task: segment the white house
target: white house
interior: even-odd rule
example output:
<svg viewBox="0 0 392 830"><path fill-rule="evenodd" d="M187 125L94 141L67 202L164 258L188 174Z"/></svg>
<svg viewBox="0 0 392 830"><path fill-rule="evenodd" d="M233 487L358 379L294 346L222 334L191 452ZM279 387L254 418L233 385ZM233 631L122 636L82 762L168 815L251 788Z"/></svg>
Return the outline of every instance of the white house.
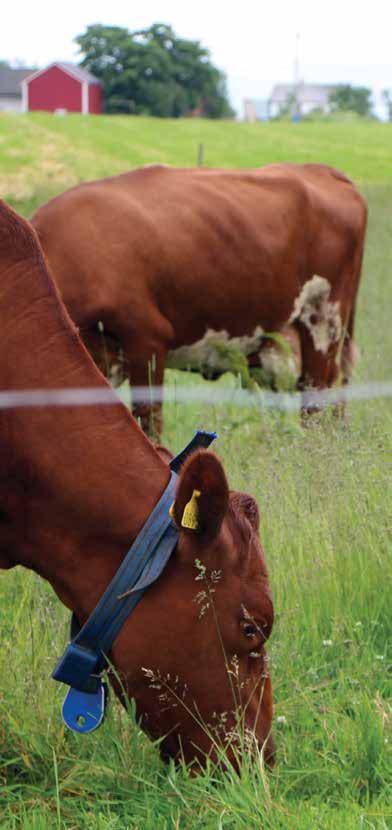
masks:
<svg viewBox="0 0 392 830"><path fill-rule="evenodd" d="M331 111L329 100L331 93L335 91L336 86L327 84L314 84L301 82L297 85L291 84L277 84L273 89L270 100L270 113L271 117L277 117L288 105L293 114L306 115L316 110L326 113Z"/></svg>
<svg viewBox="0 0 392 830"><path fill-rule="evenodd" d="M249 122L264 121L269 121L269 99L244 99L243 103L244 109L244 120Z"/></svg>

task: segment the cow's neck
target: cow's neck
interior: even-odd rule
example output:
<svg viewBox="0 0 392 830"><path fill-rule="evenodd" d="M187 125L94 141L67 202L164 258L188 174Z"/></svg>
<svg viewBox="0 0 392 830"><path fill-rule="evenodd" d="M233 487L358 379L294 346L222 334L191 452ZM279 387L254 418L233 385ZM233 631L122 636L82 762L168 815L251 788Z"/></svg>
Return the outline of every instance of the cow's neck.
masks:
<svg viewBox="0 0 392 830"><path fill-rule="evenodd" d="M63 602L84 618L91 611L169 481L169 470L122 404L108 406L26 409L0 411L0 566L22 564L35 570L50 581ZM0 376L3 388L20 389L71 387L108 387L81 343L60 302L42 261L29 269L25 264L7 269L2 276L2 295L0 299L0 325L3 343L7 346L0 354Z"/></svg>

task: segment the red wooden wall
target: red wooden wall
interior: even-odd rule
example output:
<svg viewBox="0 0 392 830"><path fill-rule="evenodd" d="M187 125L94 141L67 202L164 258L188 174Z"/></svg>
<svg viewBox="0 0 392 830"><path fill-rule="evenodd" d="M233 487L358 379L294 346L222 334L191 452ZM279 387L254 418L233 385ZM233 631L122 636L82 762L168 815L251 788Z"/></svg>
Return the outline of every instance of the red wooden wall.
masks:
<svg viewBox="0 0 392 830"><path fill-rule="evenodd" d="M100 84L89 84L89 112L92 114L102 114L102 89Z"/></svg>
<svg viewBox="0 0 392 830"><path fill-rule="evenodd" d="M28 83L28 111L34 111L38 110L47 111L53 111L60 108L63 108L70 112L81 112L82 102L82 87L81 83L54 65Z"/></svg>
<svg viewBox="0 0 392 830"><path fill-rule="evenodd" d="M35 78L28 82L28 111L35 111L39 110L52 112L58 109L64 109L70 112L82 112L82 83L57 66L52 66ZM101 88L99 84L89 84L89 111L98 115L102 110L102 101Z"/></svg>

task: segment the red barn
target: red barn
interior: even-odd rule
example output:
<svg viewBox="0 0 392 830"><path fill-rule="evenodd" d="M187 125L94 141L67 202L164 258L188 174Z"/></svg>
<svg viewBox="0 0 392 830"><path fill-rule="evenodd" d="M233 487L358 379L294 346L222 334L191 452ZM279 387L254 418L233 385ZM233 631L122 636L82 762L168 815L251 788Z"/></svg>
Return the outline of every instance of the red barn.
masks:
<svg viewBox="0 0 392 830"><path fill-rule="evenodd" d="M100 114L102 110L102 90L100 81L85 69L71 63L61 62L56 62L43 69L33 73L22 81L22 98L24 111L47 111L52 112L59 111L76 112L86 114Z"/></svg>

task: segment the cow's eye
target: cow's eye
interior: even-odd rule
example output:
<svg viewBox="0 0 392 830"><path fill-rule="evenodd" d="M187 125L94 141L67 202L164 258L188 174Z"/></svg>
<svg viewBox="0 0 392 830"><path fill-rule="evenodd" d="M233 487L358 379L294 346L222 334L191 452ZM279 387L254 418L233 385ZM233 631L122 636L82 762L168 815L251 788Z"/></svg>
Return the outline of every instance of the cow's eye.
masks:
<svg viewBox="0 0 392 830"><path fill-rule="evenodd" d="M241 620L241 627L244 634L247 638L252 638L256 637L259 632L259 629L256 623L251 620L245 619L247 620Z"/></svg>

